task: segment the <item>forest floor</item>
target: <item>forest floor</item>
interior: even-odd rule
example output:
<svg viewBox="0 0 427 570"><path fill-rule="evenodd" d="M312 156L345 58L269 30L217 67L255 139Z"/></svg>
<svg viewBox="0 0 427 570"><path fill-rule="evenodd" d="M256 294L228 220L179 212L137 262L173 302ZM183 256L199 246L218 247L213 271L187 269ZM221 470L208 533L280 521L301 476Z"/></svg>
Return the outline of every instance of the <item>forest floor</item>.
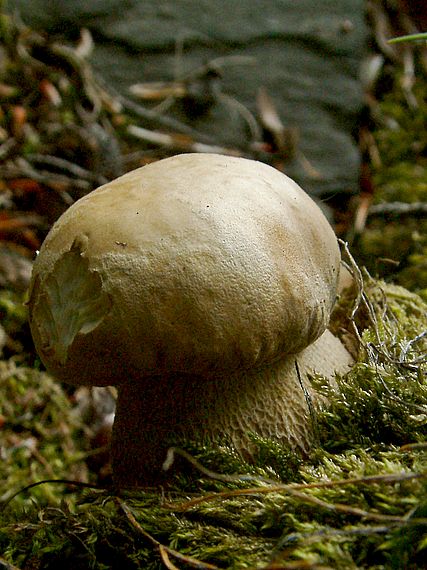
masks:
<svg viewBox="0 0 427 570"><path fill-rule="evenodd" d="M315 414L316 442L307 460L271 441L254 437L258 452L251 465L238 457L226 443L216 448L188 441L189 469L176 470L168 490L141 489L117 494L112 486L108 450L115 393L62 386L44 372L31 341L25 303L32 261L52 223L78 198L122 172L178 152L198 151L200 142L189 126L170 120L145 103L111 93L87 62L93 38L84 30L79 43L73 47L28 29L6 14L0 14L0 351L0 566L13 569L61 569L250 568L256 570L350 568L424 568L427 544L427 134L427 56L424 42L387 43L388 38L411 31L406 15L383 13L372 16L372 52L362 72L366 104L357 132L362 160L360 193L354 197L338 196L327 204L334 227L343 244L343 257L353 276L353 284L341 294L330 327L352 348L357 363L333 390L322 378L313 378L313 384L329 403ZM279 120L262 123L262 108L259 128L266 136L255 146L232 149L235 154L282 166L290 149L279 145L284 129ZM163 124L162 136L149 126L153 116ZM131 137L132 129L144 138Z"/></svg>

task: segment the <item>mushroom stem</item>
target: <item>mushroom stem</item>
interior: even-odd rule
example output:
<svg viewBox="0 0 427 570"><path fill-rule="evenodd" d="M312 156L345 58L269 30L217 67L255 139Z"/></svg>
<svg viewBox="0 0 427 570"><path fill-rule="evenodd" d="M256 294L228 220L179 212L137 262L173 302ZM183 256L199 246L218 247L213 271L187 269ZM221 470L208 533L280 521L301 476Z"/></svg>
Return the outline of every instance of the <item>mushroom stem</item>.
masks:
<svg viewBox="0 0 427 570"><path fill-rule="evenodd" d="M261 422L269 416L277 417L275 407L280 409L285 401L296 400L295 394L300 392L299 410L294 408L291 414L301 416L297 422L290 422L286 415L281 418L281 425L270 425L269 429L282 439L293 441L292 430L301 427L303 432L298 435L299 443L309 441L309 425L304 395L300 386L289 383L275 386L275 397L265 392L272 389L267 379L278 374L280 367L276 365L260 371L241 373L239 380L242 392L238 393L230 386L235 379L229 377L205 378L185 375L169 377L147 377L142 387L129 382L119 387L112 446L113 471L115 482L119 487L158 484L163 482L162 468L169 446L184 445L186 441L224 441L232 444L247 456L250 448L249 433L266 434ZM260 402L267 402L268 409L262 409ZM287 434L282 433L286 426L289 430Z"/></svg>
<svg viewBox="0 0 427 570"><path fill-rule="evenodd" d="M281 360L260 369L241 371L232 374L207 378L185 375L146 377L142 383L129 382L119 386L115 423L113 431L112 455L115 484L119 487L159 484L166 480L161 468L169 447L173 445L182 445L191 440L228 442L240 453L249 459L254 446L250 438L251 433L275 440L306 453L312 440L310 414L311 399L316 406L316 395L309 389L307 377L299 378L295 362L300 370L314 370L332 379L335 371L345 372L351 363L351 358L338 339L327 330L318 340L293 358L288 355ZM329 364L332 350L335 354L334 365Z"/></svg>

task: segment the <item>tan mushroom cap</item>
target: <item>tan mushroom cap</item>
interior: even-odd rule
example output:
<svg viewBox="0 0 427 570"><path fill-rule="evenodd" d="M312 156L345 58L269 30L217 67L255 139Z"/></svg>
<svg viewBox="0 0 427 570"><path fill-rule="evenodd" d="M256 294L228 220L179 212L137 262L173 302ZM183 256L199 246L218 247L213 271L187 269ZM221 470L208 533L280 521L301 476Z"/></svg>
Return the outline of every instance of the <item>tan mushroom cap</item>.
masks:
<svg viewBox="0 0 427 570"><path fill-rule="evenodd" d="M275 169L259 162L214 154L184 154L156 162L127 174L103 186L76 202L55 224L46 239L34 264L30 298L30 323L37 350L47 369L60 379L74 384L117 385L127 378L155 374L179 373L209 375L259 367L300 351L321 335L327 326L336 294L340 256L335 234L319 208L296 183Z"/></svg>

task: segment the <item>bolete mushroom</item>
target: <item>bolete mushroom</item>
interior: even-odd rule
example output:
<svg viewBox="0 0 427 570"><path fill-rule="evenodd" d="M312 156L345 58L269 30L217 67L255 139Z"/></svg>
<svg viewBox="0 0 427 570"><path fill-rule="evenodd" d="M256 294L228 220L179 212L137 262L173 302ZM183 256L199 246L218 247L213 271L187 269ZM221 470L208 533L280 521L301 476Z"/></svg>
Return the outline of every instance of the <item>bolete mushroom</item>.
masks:
<svg viewBox="0 0 427 570"><path fill-rule="evenodd" d="M112 443L113 475L119 487L155 482L161 478L161 468L169 445L189 439L227 440L243 455L252 454L251 432L307 451L311 439L309 398L317 398L308 386L307 375L315 371L332 378L335 371L347 370L351 362L349 354L327 328L335 297L341 257L334 233L318 206L297 184L274 168L252 160L211 154L184 154L161 160L126 174L78 200L56 222L47 237L34 264L29 301L30 326L37 350L48 371L60 380L76 385L117 386L118 398Z"/></svg>

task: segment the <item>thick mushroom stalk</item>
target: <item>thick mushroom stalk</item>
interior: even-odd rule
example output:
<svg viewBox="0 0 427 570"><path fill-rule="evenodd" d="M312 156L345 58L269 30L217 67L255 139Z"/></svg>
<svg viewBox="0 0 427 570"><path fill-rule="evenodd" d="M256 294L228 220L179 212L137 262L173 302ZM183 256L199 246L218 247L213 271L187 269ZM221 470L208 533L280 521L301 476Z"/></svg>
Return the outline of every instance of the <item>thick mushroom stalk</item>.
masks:
<svg viewBox="0 0 427 570"><path fill-rule="evenodd" d="M308 452L313 439L311 407L316 405L316 396L306 382L307 371L314 371L332 379L337 370L347 371L351 363L351 358L341 343L328 330L319 339L293 358L285 357L279 361L259 369L241 371L209 378L196 376L176 375L172 377L147 377L141 388L129 383L119 387L116 416L113 434L113 460L115 481L128 486L136 486L145 483L160 483L167 474L162 472L161 467L166 458L168 447L190 440L231 444L245 459L250 460L255 449L251 434L256 434L285 444L304 453ZM303 371L304 382L298 372Z"/></svg>
<svg viewBox="0 0 427 570"><path fill-rule="evenodd" d="M310 399L317 399L307 386L307 375L315 371L332 378L335 371L348 369L351 359L339 342L326 330L336 294L340 257L335 235L318 207L290 178L259 162L216 155L187 154L165 159L132 172L100 188L78 201L58 220L47 237L34 266L29 303L31 328L38 353L49 371L59 379L75 384L118 385L118 400L112 447L114 477L118 486L136 485L159 480L168 446L190 439L229 440L244 456L252 453L251 432L306 450L310 442Z"/></svg>

